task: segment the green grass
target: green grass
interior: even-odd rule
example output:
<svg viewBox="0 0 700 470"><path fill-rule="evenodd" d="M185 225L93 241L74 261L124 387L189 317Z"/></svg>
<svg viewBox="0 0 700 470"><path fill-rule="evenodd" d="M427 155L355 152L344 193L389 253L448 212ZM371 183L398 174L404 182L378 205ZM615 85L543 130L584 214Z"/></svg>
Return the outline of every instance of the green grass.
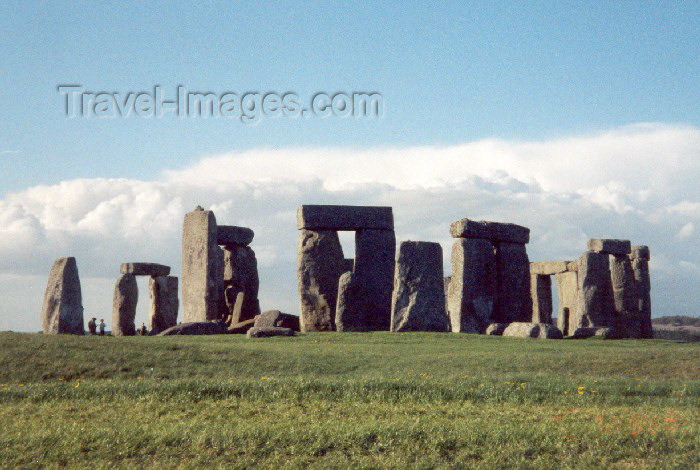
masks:
<svg viewBox="0 0 700 470"><path fill-rule="evenodd" d="M451 334L326 334L253 340L241 336L114 338L0 334L0 467L112 467L341 468L627 468L697 468L700 463L700 346L667 341L605 341L601 339L549 341Z"/></svg>

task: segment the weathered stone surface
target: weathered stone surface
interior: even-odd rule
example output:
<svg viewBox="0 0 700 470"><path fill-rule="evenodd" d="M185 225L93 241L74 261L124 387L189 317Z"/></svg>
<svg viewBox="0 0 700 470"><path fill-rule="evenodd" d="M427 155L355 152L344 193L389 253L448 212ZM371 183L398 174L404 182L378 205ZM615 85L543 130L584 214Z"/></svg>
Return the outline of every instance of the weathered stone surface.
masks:
<svg viewBox="0 0 700 470"><path fill-rule="evenodd" d="M523 322L513 322L508 325L503 332L503 336L528 338L551 339L562 339L563 337L562 332L556 327L551 324Z"/></svg>
<svg viewBox="0 0 700 470"><path fill-rule="evenodd" d="M651 305L650 290L651 292L649 264L647 259L643 257L637 257L632 260L632 267L635 279L635 288L640 327L640 337L649 339L653 338L653 332L651 320L652 311L651 310Z"/></svg>
<svg viewBox="0 0 700 470"><path fill-rule="evenodd" d="M452 272L448 290L448 308L452 332L479 333L484 332L489 323L493 323L493 312L497 288L496 271L496 258L492 244L489 240L460 238L453 243L451 258Z"/></svg>
<svg viewBox="0 0 700 470"><path fill-rule="evenodd" d="M565 336L571 335L578 325L577 314L578 282L578 275L576 271L567 271L567 272L556 274L555 279L557 283L558 300L559 308L557 316L557 326Z"/></svg>
<svg viewBox="0 0 700 470"><path fill-rule="evenodd" d="M301 230L299 234L298 259L298 284L300 295L300 315L301 331L305 332L316 331L333 331L335 327L335 321L338 281L344 267L344 257L338 236L335 231L323 231Z"/></svg>
<svg viewBox="0 0 700 470"><path fill-rule="evenodd" d="M298 208L297 215L297 228L318 231L335 230L348 231L365 229L386 230L394 230L392 207L366 206L317 205L303 205Z"/></svg>
<svg viewBox="0 0 700 470"><path fill-rule="evenodd" d="M257 318L256 316L255 318L232 324L227 327L227 332L231 334L245 334L250 329L255 326L254 325Z"/></svg>
<svg viewBox="0 0 700 470"><path fill-rule="evenodd" d="M468 238L487 239L493 241L525 244L529 243L529 228L509 223L505 223L482 221L475 221L465 218L452 223L450 227L450 233L453 238Z"/></svg>
<svg viewBox="0 0 700 470"><path fill-rule="evenodd" d="M391 322L391 331L397 332L410 331L426 331L445 332L449 331L449 322L445 303L443 271L442 266L442 249L439 243L429 242L405 241L399 245L396 261L392 301Z"/></svg>
<svg viewBox="0 0 700 470"><path fill-rule="evenodd" d="M340 276L338 286L338 301L337 299L335 322L336 330L342 332L361 332L368 331L369 327L367 318L368 312L368 305L363 285L359 282L355 273L349 271Z"/></svg>
<svg viewBox="0 0 700 470"><path fill-rule="evenodd" d="M83 312L81 288L77 265L74 256L56 259L50 271L41 314L42 330L44 334L75 334L80 335L84 334Z"/></svg>
<svg viewBox="0 0 700 470"><path fill-rule="evenodd" d="M553 275L561 273L568 271L568 266L571 261L553 261L549 262L530 262L530 273L534 275Z"/></svg>
<svg viewBox="0 0 700 470"><path fill-rule="evenodd" d="M640 337L641 333L640 316L638 311L637 288L635 281L634 273L629 256L625 255L610 255L609 257L613 295L615 310L614 326L619 333L626 337Z"/></svg>
<svg viewBox="0 0 700 470"><path fill-rule="evenodd" d="M631 251L631 244L629 240L607 239L590 239L588 242L588 250L593 252L617 255L628 255Z"/></svg>
<svg viewBox="0 0 700 470"><path fill-rule="evenodd" d="M504 331L510 325L507 323L492 323L490 324L489 324L485 331L486 336L487 335L491 335L502 336Z"/></svg>
<svg viewBox="0 0 700 470"><path fill-rule="evenodd" d="M168 276L170 273L171 267L155 263L131 262L133 263L122 263L120 267L120 272L123 274L132 274L136 276L140 275L153 276Z"/></svg>
<svg viewBox="0 0 700 470"><path fill-rule="evenodd" d="M367 310L367 323L369 331L390 331L393 281L395 260L396 244L394 230L376 230L364 229L356 232L356 253L354 271L357 281L361 284L366 296Z"/></svg>
<svg viewBox="0 0 700 470"><path fill-rule="evenodd" d="M259 281L256 257L254 251L250 247L238 246L230 246L224 249L224 279L226 303L230 308L230 288L233 288L236 294L240 292L245 293L245 301L242 305L240 316L237 321L243 321L252 318L260 313L258 296L259 286Z"/></svg>
<svg viewBox="0 0 700 470"><path fill-rule="evenodd" d="M589 338L595 336L599 336L605 339L619 339L619 336L615 329L610 327L582 327L575 329L572 336L576 339L582 339Z"/></svg>
<svg viewBox="0 0 700 470"><path fill-rule="evenodd" d="M247 338L262 338L278 336L294 336L294 330L289 328L271 327L253 327L247 331Z"/></svg>
<svg viewBox="0 0 700 470"><path fill-rule="evenodd" d="M176 325L179 305L178 294L178 278L171 276L150 277L149 282L150 312L148 329L152 334L156 334L169 328Z"/></svg>
<svg viewBox="0 0 700 470"><path fill-rule="evenodd" d="M578 263L578 292L576 318L576 328L583 327L605 327L613 326L614 304L608 254L589 251L582 254ZM573 330L570 323L569 331Z"/></svg>
<svg viewBox="0 0 700 470"><path fill-rule="evenodd" d="M637 246L632 246L630 256L631 259L639 259L650 260L650 251L648 246L642 245Z"/></svg>
<svg viewBox="0 0 700 470"><path fill-rule="evenodd" d="M532 313L532 317L531 321L534 323L552 323L552 294L551 277L548 275L531 275L531 281Z"/></svg>
<svg viewBox="0 0 700 470"><path fill-rule="evenodd" d="M493 322L501 323L522 322L529 322L532 317L532 301L530 293L530 273L529 262L525 244L500 242L496 245L497 293L496 303L494 309Z"/></svg>
<svg viewBox="0 0 700 470"><path fill-rule="evenodd" d="M183 226L182 265L182 300L184 312L184 318L186 322L200 322L219 319L225 309L222 304L224 300L223 271L223 253L217 243L217 226L215 214L198 206L195 210L186 214Z"/></svg>
<svg viewBox="0 0 700 470"><path fill-rule="evenodd" d="M218 225L217 230L217 242L219 245L230 246L248 246L252 241L254 237L254 231L250 228L238 226Z"/></svg>
<svg viewBox="0 0 700 470"><path fill-rule="evenodd" d="M136 307L138 300L138 288L135 275L131 274L122 274L117 281L114 289L112 319L112 336L133 336L136 332L134 323L136 312Z"/></svg>
<svg viewBox="0 0 700 470"><path fill-rule="evenodd" d="M215 321L195 322L189 322L180 324L169 328L160 333L158 336L183 335L207 335L222 334L226 333L226 325L220 320L213 320Z"/></svg>
<svg viewBox="0 0 700 470"><path fill-rule="evenodd" d="M288 328L294 331L300 331L300 326L299 317L291 314L284 313L278 310L269 310L257 316L254 326L259 328L268 327L273 327Z"/></svg>

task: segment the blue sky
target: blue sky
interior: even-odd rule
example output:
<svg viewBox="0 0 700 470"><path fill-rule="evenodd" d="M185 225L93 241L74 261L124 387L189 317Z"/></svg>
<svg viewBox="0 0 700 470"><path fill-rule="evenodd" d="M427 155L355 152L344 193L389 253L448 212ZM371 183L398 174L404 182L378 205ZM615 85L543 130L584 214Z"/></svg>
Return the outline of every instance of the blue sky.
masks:
<svg viewBox="0 0 700 470"><path fill-rule="evenodd" d="M256 147L446 145L482 138L536 139L596 130L637 122L666 122L700 125L700 4L689 2L512 2L445 2L436 7L425 3L314 2L195 3L121 2L119 8L104 2L2 2L0 21L4 39L0 45L3 114L0 118L0 192L77 177L155 177L163 167L185 166L205 154ZM173 95L179 83L197 91L294 91L305 97L321 91L377 91L385 96L386 112L382 120L332 119L267 119L254 127L223 119L66 119L57 84L80 84L90 91L146 92L158 84Z"/></svg>
<svg viewBox="0 0 700 470"><path fill-rule="evenodd" d="M294 2L207 3L161 2L5 2L0 4L0 299L0 329L36 331L48 270L57 256L77 256L87 315L110 318L112 291L121 261L151 261L170 265L179 276L181 223L185 213L199 204L214 210L220 223L253 227L260 272L262 306L297 313L295 207L310 203L393 205L398 239L440 241L449 275L450 222L463 217L519 223L531 227L530 260L575 259L585 248L587 238L625 238L651 247L654 314L697 314L695 299L687 293L700 291L700 64L700 2L442 2ZM199 92L296 92L305 104L318 92L379 92L385 99L382 119L328 118L267 118L252 126L226 118L67 118L58 85L77 84L92 92L150 92L156 84L172 99L179 84ZM137 321L147 318L147 294L143 283Z"/></svg>

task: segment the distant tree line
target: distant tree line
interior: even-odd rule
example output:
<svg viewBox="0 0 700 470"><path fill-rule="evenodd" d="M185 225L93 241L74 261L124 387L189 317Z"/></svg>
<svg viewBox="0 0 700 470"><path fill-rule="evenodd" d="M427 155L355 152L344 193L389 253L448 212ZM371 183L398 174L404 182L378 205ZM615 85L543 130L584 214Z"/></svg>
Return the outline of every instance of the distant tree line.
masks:
<svg viewBox="0 0 700 470"><path fill-rule="evenodd" d="M652 319L652 323L655 325L663 325L686 326L695 326L700 327L700 318L684 315L677 315L675 316L664 316Z"/></svg>

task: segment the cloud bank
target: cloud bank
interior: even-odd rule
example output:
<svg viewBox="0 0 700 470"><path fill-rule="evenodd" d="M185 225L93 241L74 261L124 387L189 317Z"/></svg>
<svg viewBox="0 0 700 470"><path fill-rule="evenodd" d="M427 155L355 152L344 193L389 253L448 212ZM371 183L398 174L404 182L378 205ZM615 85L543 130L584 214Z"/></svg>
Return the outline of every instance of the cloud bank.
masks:
<svg viewBox="0 0 700 470"><path fill-rule="evenodd" d="M86 315L111 318L112 287L122 261L151 261L172 265L175 276L180 274L181 225L184 214L199 204L215 211L219 223L250 226L257 233L253 245L259 260L262 307L297 312L295 207L304 203L393 205L398 240L430 240L442 243L446 269L449 273L449 222L463 217L520 223L531 228L531 244L527 247L531 260L574 259L584 250L588 237L626 238L652 248L653 314L694 314L694 293L700 289L700 257L696 227L700 222L700 129L681 125L642 123L595 133L538 141L512 141L489 139L443 147L378 148L358 150L343 148L263 149L206 156L187 168L167 169L154 181L100 178L71 180L7 194L0 202L0 330L38 331L39 315L47 274L55 257L76 256L81 276ZM145 282L141 282L141 299L137 320L145 321L148 302ZM353 249L349 237L342 237L348 255Z"/></svg>

